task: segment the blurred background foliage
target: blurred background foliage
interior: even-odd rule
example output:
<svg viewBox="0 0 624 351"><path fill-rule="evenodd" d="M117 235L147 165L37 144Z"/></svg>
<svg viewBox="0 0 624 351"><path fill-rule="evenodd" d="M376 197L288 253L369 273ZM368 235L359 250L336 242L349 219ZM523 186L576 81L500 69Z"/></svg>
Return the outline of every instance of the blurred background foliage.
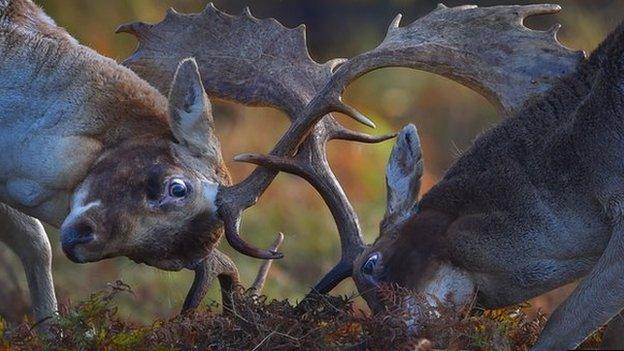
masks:
<svg viewBox="0 0 624 351"><path fill-rule="evenodd" d="M422 139L426 168L423 191L430 188L478 134L500 120L497 111L481 96L449 80L426 73L405 69L392 68L370 73L353 83L346 92L344 99L377 122L377 133L396 131L409 122L417 125ZM245 212L243 224L244 237L257 245L267 247L279 230L287 234L282 250L287 256L274 264L264 292L270 297L300 299L310 288L339 258L338 237L330 214L320 198L308 184L296 177L281 174L256 206ZM350 57L376 46L383 38L388 24L399 11L404 15L404 25L434 9L438 0L358 0L274 1L215 0L215 6L229 13L238 14L248 5L256 17L273 17L291 28L305 22L311 56L320 62L337 57ZM62 253L58 244L58 231L48 227L55 254L53 268L59 301L80 300L114 280L121 279L133 287L136 295L120 300L120 310L123 315L138 321L149 321L155 316L167 317L178 312L192 279L192 272L164 272L120 258L83 265L72 264ZM182 12L199 12L207 3L196 0L37 0L47 13L83 43L120 62L134 51L136 41L128 35L115 35L114 30L119 24L132 21L159 22L168 8L173 7ZM385 206L384 169L393 141L376 145L334 142L329 147L330 161L358 213L367 241L374 241ZM215 102L215 118L225 157L236 180L242 179L253 168L231 162L233 155L246 151L267 152L287 126L287 119L279 112L264 108L251 108L224 102ZM563 10L559 15L528 19L527 26L543 30L557 22L563 24L559 39L569 47L590 52L624 17L624 1L611 0L560 0ZM14 255L2 247L0 251L0 313L9 319L20 318L27 309L27 290L21 267ZM259 262L234 252L224 243L220 246L238 262L244 282L251 283ZM571 290L569 286L534 301L534 305L549 309ZM483 6L533 2L486 0L471 2ZM349 280L342 284L334 293L352 294L356 290ZM445 3L453 7L467 2L453 0ZM210 297L218 298L214 288Z"/></svg>

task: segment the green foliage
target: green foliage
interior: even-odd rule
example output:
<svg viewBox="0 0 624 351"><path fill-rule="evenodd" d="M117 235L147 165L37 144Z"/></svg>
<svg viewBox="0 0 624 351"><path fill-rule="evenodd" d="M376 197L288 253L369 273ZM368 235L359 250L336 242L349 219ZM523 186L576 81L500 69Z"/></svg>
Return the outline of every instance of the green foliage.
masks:
<svg viewBox="0 0 624 351"><path fill-rule="evenodd" d="M127 351L140 349L141 343L147 333L147 329L127 324L117 318L117 308L113 303L114 297L122 292L132 293L130 286L118 281L110 285L107 290L94 293L87 299L74 307L68 306L62 308L58 315L38 326L41 335L32 334L32 328L27 328L23 325L17 328L9 338L9 344L17 349L39 349L64 351L69 350L114 350Z"/></svg>

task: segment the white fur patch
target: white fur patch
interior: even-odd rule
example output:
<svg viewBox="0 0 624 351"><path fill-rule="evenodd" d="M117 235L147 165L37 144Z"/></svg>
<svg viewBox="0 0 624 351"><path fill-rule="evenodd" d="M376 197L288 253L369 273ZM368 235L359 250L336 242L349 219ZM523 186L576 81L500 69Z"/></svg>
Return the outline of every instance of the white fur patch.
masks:
<svg viewBox="0 0 624 351"><path fill-rule="evenodd" d="M219 185L220 184L207 181L203 181L202 183L204 190L204 198L206 199L210 209L212 213L216 213L218 209L216 202Z"/></svg>
<svg viewBox="0 0 624 351"><path fill-rule="evenodd" d="M102 205L101 200L96 200L88 203L84 203L88 194L87 188L83 186L75 193L72 199L71 209L69 214L65 220L64 225L68 224L73 223L85 213L91 209Z"/></svg>
<svg viewBox="0 0 624 351"><path fill-rule="evenodd" d="M203 102L194 102L193 104L187 107L191 111L186 111L183 109L178 109L180 120L180 125L182 130L190 134L193 134L202 121L203 116L204 106Z"/></svg>
<svg viewBox="0 0 624 351"><path fill-rule="evenodd" d="M473 296L475 287L470 278L462 271L448 264L443 264L437 271L433 278L425 286L423 292L426 294L428 302L433 306L437 306L438 301L444 302L445 301L461 306L469 302Z"/></svg>
<svg viewBox="0 0 624 351"><path fill-rule="evenodd" d="M426 301L430 308L423 308L415 301L414 297L410 296L406 297L405 305L409 313L409 318L407 322L408 329L411 334L416 335L422 330L424 322L441 316L438 309L439 303L448 303L453 304L458 307L462 307L471 302L475 291L475 287L470 277L459 269L446 264L440 266L432 279L425 284L424 289L419 289L426 297Z"/></svg>

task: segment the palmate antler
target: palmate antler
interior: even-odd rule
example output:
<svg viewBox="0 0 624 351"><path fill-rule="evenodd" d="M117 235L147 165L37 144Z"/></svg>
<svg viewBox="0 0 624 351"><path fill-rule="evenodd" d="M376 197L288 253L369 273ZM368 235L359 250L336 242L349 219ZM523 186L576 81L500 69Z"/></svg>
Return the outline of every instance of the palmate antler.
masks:
<svg viewBox="0 0 624 351"><path fill-rule="evenodd" d="M231 16L217 10L211 3L202 13L186 15L170 10L163 21L155 25L139 23L121 26L118 31L133 33L139 40L139 48L124 64L165 92L179 61L191 55L198 60L207 94L251 105L272 106L284 111L290 116L292 124L268 155L246 154L238 156L236 160L262 165L238 185L220 188L217 197L220 217L223 221L228 242L239 251L258 258L280 258L281 253L255 248L243 241L239 234L242 211L254 204L280 170L302 176L315 187L329 207L337 225L341 240L342 260L316 285L315 290L322 293L329 291L343 279L351 275L353 259L365 248L356 214L330 168L325 153L326 143L333 138L366 142L379 142L392 136L373 137L346 129L333 119L331 112L342 112L369 126L374 124L355 109L342 102L341 94L350 82L363 74L382 67L403 66L433 72L455 80L483 94L505 114L512 113L531 97L549 89L557 79L575 70L584 55L564 48L556 39L557 27L545 32L527 29L522 22L528 16L559 12L558 5L501 6L484 8L465 6L450 8L441 5L431 13L407 26L400 27L400 14L391 24L384 40L377 48L348 60L333 60L320 65L311 59L306 48L304 26L289 30L273 19L255 19L247 8L242 16Z"/></svg>
<svg viewBox="0 0 624 351"><path fill-rule="evenodd" d="M377 48L359 55L347 61L333 75L331 81L317 98L324 102L320 105L333 106L349 83L360 76L375 69L394 66L407 67L435 73L454 80L481 94L505 114L511 114L532 96L545 92L560 78L574 71L585 55L582 51L571 51L557 41L558 24L545 31L535 31L524 26L523 21L530 16L556 13L561 10L560 6L547 4L519 6L498 6L481 8L471 5L449 8L440 3L436 10L404 27L400 27L401 15L397 15L390 25L385 38Z"/></svg>

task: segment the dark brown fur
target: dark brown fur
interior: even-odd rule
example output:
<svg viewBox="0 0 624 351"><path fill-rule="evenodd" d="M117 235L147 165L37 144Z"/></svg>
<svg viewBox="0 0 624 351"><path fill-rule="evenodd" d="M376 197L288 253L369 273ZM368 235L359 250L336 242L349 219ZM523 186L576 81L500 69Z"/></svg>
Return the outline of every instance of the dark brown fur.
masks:
<svg viewBox="0 0 624 351"><path fill-rule="evenodd" d="M563 78L549 91L528 101L522 109L478 138L447 172L443 179L423 197L396 234L383 233L366 255L368 261L378 265L361 266L362 272L355 277L361 291L384 282L441 293L466 292L474 288L478 293L478 302L486 307L497 308L521 302L578 279L585 277L571 296L553 314L535 350L573 349L597 328L605 324L622 309L623 294L622 260L624 233L621 225L623 220L624 126L624 22L600 46L573 74ZM376 294L364 294L371 306L380 308ZM442 276L430 274L446 263ZM429 284L421 283L430 278Z"/></svg>

